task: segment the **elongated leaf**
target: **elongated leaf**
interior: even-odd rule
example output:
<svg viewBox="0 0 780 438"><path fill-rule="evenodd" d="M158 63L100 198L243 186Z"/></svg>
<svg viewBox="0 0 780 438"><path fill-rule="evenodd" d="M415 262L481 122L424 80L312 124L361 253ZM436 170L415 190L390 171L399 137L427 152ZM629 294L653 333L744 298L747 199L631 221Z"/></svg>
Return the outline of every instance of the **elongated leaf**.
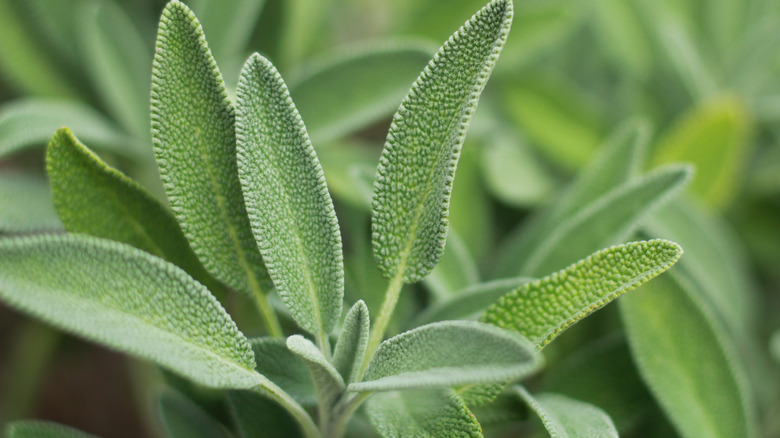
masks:
<svg viewBox="0 0 780 438"><path fill-rule="evenodd" d="M478 282L479 278L478 268L474 259L463 241L454 230L450 230L447 235L448 251L444 253L439 263L424 280L425 285L438 300L446 300L451 297L458 291L466 288Z"/></svg>
<svg viewBox="0 0 780 438"><path fill-rule="evenodd" d="M285 339L279 338L263 337L250 340L257 364L256 370L281 388L302 405L314 405L317 401L313 382L307 366L300 357L289 350Z"/></svg>
<svg viewBox="0 0 780 438"><path fill-rule="evenodd" d="M322 61L311 66L299 77L290 83L290 91L304 120L314 144L318 147L351 133L392 114L407 93L410 85L430 60L433 50L426 45L402 41L384 41L380 44L348 48L322 57Z"/></svg>
<svg viewBox="0 0 780 438"><path fill-rule="evenodd" d="M345 317L343 327L334 351L333 360L333 365L347 383L351 383L357 381L359 371L363 361L368 341L370 324L368 308L362 300L356 303L350 310Z"/></svg>
<svg viewBox="0 0 780 438"><path fill-rule="evenodd" d="M366 411L374 427L383 438L482 438L482 430L477 420L462 401L451 390L439 389L429 389L426 390L390 391L372 395L366 402Z"/></svg>
<svg viewBox="0 0 780 438"><path fill-rule="evenodd" d="M428 387L455 386L509 381L521 378L534 372L542 363L541 357L525 339L510 332L473 321L444 321L423 326L391 338L381 344L365 371L362 382L349 385L349 390L359 392Z"/></svg>
<svg viewBox="0 0 780 438"><path fill-rule="evenodd" d="M65 227L70 232L87 234L129 244L176 264L206 286L215 284L192 251L176 220L164 206L139 185L106 164L76 139L68 128L61 128L53 137L47 150L47 170L52 188L54 204Z"/></svg>
<svg viewBox="0 0 780 438"><path fill-rule="evenodd" d="M550 393L537 394L532 396L522 386L518 386L514 389L538 415L552 438L561 438L618 437L618 433L612 421L607 414L596 406L561 395Z"/></svg>
<svg viewBox="0 0 780 438"><path fill-rule="evenodd" d="M47 421L29 420L23 420L10 423L5 427L5 438L96 438L95 436L79 431L75 429Z"/></svg>
<svg viewBox="0 0 780 438"><path fill-rule="evenodd" d="M177 267L130 246L87 236L71 235L50 235L0 240L0 298L10 306L38 317L62 329L110 347L149 360L207 386L231 388L247 388L263 384L266 379L254 371L255 363L249 343L214 297L202 286Z"/></svg>
<svg viewBox="0 0 780 438"><path fill-rule="evenodd" d="M222 78L207 46L200 24L190 10L181 2L174 0L167 4L161 17L153 68L152 99L152 136L160 173L173 211L192 247L208 271L218 279L244 293L250 294L259 289L262 281L267 275L254 239L244 204L235 156L234 111L227 95Z"/></svg>
<svg viewBox="0 0 780 438"><path fill-rule="evenodd" d="M253 391L228 391L227 399L232 418L241 438L254 438L258 437L271 438L302 438L300 428L288 412L275 402Z"/></svg>
<svg viewBox="0 0 780 438"><path fill-rule="evenodd" d="M630 291L670 268L682 256L682 249L673 242L659 239L625 244L605 249L554 274L524 285L503 297L488 309L482 317L482 321L519 332L541 349L567 328L626 292Z"/></svg>
<svg viewBox="0 0 780 438"><path fill-rule="evenodd" d="M620 308L627 331L630 346L641 375L679 433L682 437L753 437L755 428L755 413L745 376L745 370L741 368L734 350L718 321L709 313L707 306L698 299L677 276L667 274L621 301Z"/></svg>
<svg viewBox="0 0 780 438"><path fill-rule="evenodd" d="M414 84L394 117L378 169L372 204L372 226L374 254L384 275L389 278L401 278L406 282L415 282L425 277L441 258L447 231L447 213L454 173L469 120L488 77L508 34L512 15L512 3L504 0L495 0L480 11L448 40Z"/></svg>
<svg viewBox="0 0 780 438"><path fill-rule="evenodd" d="M62 230L62 225L52 204L52 197L49 185L43 176L25 173L13 172L0 173L0 232L25 232L47 230Z"/></svg>
<svg viewBox="0 0 780 438"><path fill-rule="evenodd" d="M158 405L159 413L163 424L170 438L229 438L230 435L226 433L217 421L212 418L197 405L193 402L178 394L170 392L165 392L158 399Z"/></svg>
<svg viewBox="0 0 780 438"><path fill-rule="evenodd" d="M624 0L607 0L592 3L595 21L596 25L594 27L600 37L600 42L606 55L610 56L617 67L625 69L635 77L640 79L645 78L653 66L654 56L652 42L647 29L644 25L642 15L635 2Z"/></svg>
<svg viewBox="0 0 780 438"><path fill-rule="evenodd" d="M312 342L300 335L294 335L287 338L287 345L288 349L302 359L310 371L318 399L319 405L324 408L328 406L332 406L343 392L345 388L344 380L331 363L327 360L322 352Z"/></svg>

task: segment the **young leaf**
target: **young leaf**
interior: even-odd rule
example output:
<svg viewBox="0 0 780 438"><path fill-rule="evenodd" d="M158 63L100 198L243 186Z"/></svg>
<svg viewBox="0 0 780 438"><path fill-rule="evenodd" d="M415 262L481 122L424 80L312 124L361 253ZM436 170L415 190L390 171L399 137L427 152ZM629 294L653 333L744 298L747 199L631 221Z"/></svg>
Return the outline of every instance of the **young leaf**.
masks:
<svg viewBox="0 0 780 438"><path fill-rule="evenodd" d="M481 10L448 40L416 81L393 119L377 173L372 204L372 230L374 253L383 274L389 278L399 278L408 283L415 282L425 277L438 262L443 252L447 229L447 214L454 173L467 127L483 88L508 34L512 16L512 3L505 0L494 0Z"/></svg>
<svg viewBox="0 0 780 438"><path fill-rule="evenodd" d="M343 295L343 256L339 226L321 167L284 82L273 65L256 53L247 62L242 71L237 90L237 111L236 132L239 176L253 233L268 270L279 294L286 303L299 326L324 339L340 318Z"/></svg>
<svg viewBox="0 0 780 438"><path fill-rule="evenodd" d="M357 392L430 387L456 386L510 381L524 377L535 371L542 364L542 358L525 339L511 332L485 324L472 321L445 321L416 328L389 339L380 345L364 373L362 382L350 384L348 390Z"/></svg>
<svg viewBox="0 0 780 438"><path fill-rule="evenodd" d="M671 273L646 285L644 289L621 300L620 308L635 361L642 377L681 436L688 438L705 436L710 437L753 437L755 428L755 413L744 370L738 360L733 346L708 308L678 277Z"/></svg>
<svg viewBox="0 0 780 438"><path fill-rule="evenodd" d="M75 429L47 421L31 420L20 420L8 424L5 428L5 432L4 437L9 438L96 438L95 436L79 431Z"/></svg>
<svg viewBox="0 0 780 438"><path fill-rule="evenodd" d="M378 433L384 438L482 438L482 430L475 416L471 413L463 402L452 390L438 388L436 389L397 391L391 391L374 394L366 401L366 411L371 422Z"/></svg>
<svg viewBox="0 0 780 438"><path fill-rule="evenodd" d="M663 272L673 265L682 256L682 249L673 242L662 240L652 240L624 244L602 250L554 274L524 285L503 297L486 311L480 320L519 332L541 349L567 328L624 293L632 290Z"/></svg>
<svg viewBox="0 0 780 438"><path fill-rule="evenodd" d="M343 392L345 388L344 380L338 372L317 347L312 342L300 335L294 335L287 338L287 346L289 350L301 358L309 369L314 382L314 386L316 391L319 404L322 409L333 405L337 399Z"/></svg>
<svg viewBox="0 0 780 438"><path fill-rule="evenodd" d="M287 348L286 340L281 338L264 337L251 339L250 343L256 359L257 365L256 370L281 388L302 405L314 405L317 401L314 385L307 366L301 358Z"/></svg>
<svg viewBox="0 0 780 438"><path fill-rule="evenodd" d="M209 272L224 283L246 294L257 292L267 275L254 239L244 204L235 156L234 110L228 98L224 83L206 43L201 26L192 12L181 2L174 0L167 4L161 18L153 67L152 100L152 134L158 165L172 209L193 249Z"/></svg>
<svg viewBox="0 0 780 438"><path fill-rule="evenodd" d="M370 324L368 308L362 300L356 303L350 310L345 317L341 333L336 344L332 362L335 368L347 383L351 383L357 381L361 365L363 361L368 341Z"/></svg>
<svg viewBox="0 0 780 438"><path fill-rule="evenodd" d="M258 437L271 438L302 438L300 427L290 415L290 414L273 401L255 392L249 391L227 391L227 400L231 416L241 438L254 438Z"/></svg>
<svg viewBox="0 0 780 438"><path fill-rule="evenodd" d="M14 233L47 230L62 230L62 225L52 204L52 194L48 183L43 176L32 174L16 172L5 172L0 175L0 233Z"/></svg>
<svg viewBox="0 0 780 438"><path fill-rule="evenodd" d="M537 394L532 396L522 386L517 386L514 390L538 415L552 438L561 438L618 437L618 433L612 421L606 413L596 406L561 395L550 393Z"/></svg>
<svg viewBox="0 0 780 438"><path fill-rule="evenodd" d="M163 424L170 438L226 438L230 437L216 420L212 418L197 405L181 395L171 392L165 392L159 396L158 401L159 414Z"/></svg>
<svg viewBox="0 0 780 438"><path fill-rule="evenodd" d="M205 285L215 284L192 251L176 220L164 206L139 185L116 170L107 165L75 138L69 128L61 128L53 137L47 149L47 171L51 183L54 204L65 227L69 232L87 234L128 244L174 263Z"/></svg>
<svg viewBox="0 0 780 438"><path fill-rule="evenodd" d="M146 359L207 386L226 388L248 388L263 384L267 379L254 371L254 356L248 342L225 311L207 289L173 265L130 246L83 235L50 235L3 239L0 243L0 298L10 306L38 317L59 328L121 351Z"/></svg>

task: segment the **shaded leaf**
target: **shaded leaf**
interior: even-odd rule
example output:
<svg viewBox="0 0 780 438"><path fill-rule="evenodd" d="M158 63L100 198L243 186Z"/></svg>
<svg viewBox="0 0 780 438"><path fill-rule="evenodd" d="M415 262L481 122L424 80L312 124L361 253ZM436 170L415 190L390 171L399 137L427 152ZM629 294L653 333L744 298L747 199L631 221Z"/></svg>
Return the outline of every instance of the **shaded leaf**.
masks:
<svg viewBox="0 0 780 438"><path fill-rule="evenodd" d="M446 300L459 290L464 289L478 282L479 275L476 263L462 239L454 230L449 230L447 237L447 250L443 255L439 263L424 280L426 286L438 300Z"/></svg>
<svg viewBox="0 0 780 438"><path fill-rule="evenodd" d="M302 405L314 405L317 401L313 382L307 366L300 357L289 350L285 339L279 338L264 337L251 339L250 343L256 359L257 365L256 370L282 389Z"/></svg>
<svg viewBox="0 0 780 438"><path fill-rule="evenodd" d="M66 426L46 421L32 420L22 420L6 424L4 437L9 438L97 438L94 436Z"/></svg>
<svg viewBox="0 0 780 438"><path fill-rule="evenodd" d="M363 362L368 341L370 324L368 308L362 300L356 303L350 310L345 317L341 333L336 344L332 364L347 383L351 383L357 381L360 367Z"/></svg>
<svg viewBox="0 0 780 438"><path fill-rule="evenodd" d="M300 427L287 411L270 399L252 391L228 391L227 399L232 418L241 438L255 438L261 436L265 438L302 438Z"/></svg>
<svg viewBox="0 0 780 438"><path fill-rule="evenodd" d="M318 403L321 408L334 405L338 398L343 392L345 388L344 380L338 372L319 349L312 342L300 335L294 335L287 338L287 346L290 351L302 359L308 368L313 380L315 389L317 393Z"/></svg>
<svg viewBox="0 0 780 438"><path fill-rule="evenodd" d="M636 78L643 79L649 74L654 62L653 43L644 22L641 9L637 8L636 3L628 0L602 0L591 4L593 8L595 23L594 28L598 33L599 39L606 55L612 58L615 65L626 70Z"/></svg>
<svg viewBox="0 0 780 438"><path fill-rule="evenodd" d="M159 414L163 424L170 438L229 438L230 435L226 433L218 422L212 418L195 403L179 394L171 392L165 392L159 396L158 401Z"/></svg>
<svg viewBox="0 0 780 438"><path fill-rule="evenodd" d="M43 177L33 174L13 172L5 172L0 175L0 232L11 233L47 230L62 230L62 225L52 204L52 194L48 183Z"/></svg>
<svg viewBox="0 0 780 438"><path fill-rule="evenodd" d="M559 438L618 437L618 433L612 421L607 414L596 406L561 395L552 393L530 394L522 386L517 386L515 390L537 414L552 438Z"/></svg>

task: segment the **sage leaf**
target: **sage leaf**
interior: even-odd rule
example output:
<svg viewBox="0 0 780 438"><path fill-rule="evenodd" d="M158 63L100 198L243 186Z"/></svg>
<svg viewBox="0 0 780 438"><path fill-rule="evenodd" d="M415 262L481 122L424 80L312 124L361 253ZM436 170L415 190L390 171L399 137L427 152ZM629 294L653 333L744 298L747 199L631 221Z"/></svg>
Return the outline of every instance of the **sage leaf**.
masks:
<svg viewBox="0 0 780 438"><path fill-rule="evenodd" d="M225 432L219 423L208 415L203 409L190 400L179 394L171 392L165 392L159 396L158 401L159 414L165 429L170 438L230 438L229 434Z"/></svg>
<svg viewBox="0 0 780 438"><path fill-rule="evenodd" d="M389 278L399 278L408 283L415 282L425 277L438 262L443 252L447 229L447 214L454 173L468 124L482 90L508 34L512 16L512 3L505 0L494 0L476 14L447 41L413 85L394 117L379 164L372 203L372 230L374 253L383 274Z"/></svg>
<svg viewBox="0 0 780 438"><path fill-rule="evenodd" d="M624 70L635 78L640 80L647 77L656 61L653 44L646 25L646 19L637 3L624 0L607 0L591 4L594 21L594 27L599 37L600 46L611 60L615 66Z"/></svg>
<svg viewBox="0 0 780 438"><path fill-rule="evenodd" d="M300 335L294 335L287 338L287 345L288 349L302 359L310 371L317 395L319 406L323 408L328 406L332 406L343 392L345 388L344 380L338 372L319 349L312 342Z"/></svg>
<svg viewBox="0 0 780 438"><path fill-rule="evenodd" d="M744 370L737 358L735 348L723 331L721 324L681 277L672 272L646 285L643 289L621 300L620 309L635 362L642 377L680 435L686 438L705 436L716 438L740 436L753 437L756 426L756 413Z"/></svg>
<svg viewBox="0 0 780 438"><path fill-rule="evenodd" d="M524 285L503 297L486 310L481 320L519 333L531 341L540 350L567 328L626 292L632 290L670 268L682 256L682 250L675 242L660 240L633 242L604 249L556 273Z"/></svg>
<svg viewBox="0 0 780 438"><path fill-rule="evenodd" d="M307 406L315 405L317 401L314 385L306 363L296 354L289 350L285 339L270 337L263 337L250 339L251 346L255 356L257 365L256 371L266 377L281 388L300 404Z"/></svg>
<svg viewBox="0 0 780 438"><path fill-rule="evenodd" d="M366 411L373 426L383 438L450 438L454 437L473 438L482 438L482 430L476 418L465 405L451 390L441 389L393 391L374 394L366 401Z"/></svg>
<svg viewBox="0 0 780 438"><path fill-rule="evenodd" d="M94 436L66 426L46 421L34 420L19 420L6 425L4 437L9 438L97 438Z"/></svg>
<svg viewBox="0 0 780 438"><path fill-rule="evenodd" d="M183 3L175 0L167 3L161 18L153 66L152 93L152 135L157 162L171 207L194 251L209 272L222 282L248 295L258 291L267 275L253 237L242 194L235 156L234 110L228 98L224 83L205 40L202 29L196 17Z"/></svg>
<svg viewBox="0 0 780 438"><path fill-rule="evenodd" d="M552 438L559 438L618 437L618 433L612 421L606 413L596 406L561 395L552 393L543 393L532 396L522 386L517 386L514 390L537 414Z"/></svg>
<svg viewBox="0 0 780 438"><path fill-rule="evenodd" d="M287 305L299 326L321 338L332 330L341 315L344 283L342 246L338 222L321 167L284 82L273 65L256 53L247 62L242 71L237 90L237 116L236 131L239 176L253 233L270 275L279 294Z"/></svg>
<svg viewBox="0 0 780 438"><path fill-rule="evenodd" d="M42 175L13 171L0 173L0 233L15 233L48 230L61 230L63 226L58 217L57 213L52 204L52 194L48 183Z"/></svg>
<svg viewBox="0 0 780 438"><path fill-rule="evenodd" d="M429 387L457 386L510 381L522 378L537 370L542 362L541 357L528 341L514 333L475 321L444 321L419 327L391 338L382 343L367 368L360 383L350 384L348 390L360 392Z"/></svg>
<svg viewBox="0 0 780 438"><path fill-rule="evenodd" d="M227 391L227 401L231 416L241 438L254 438L258 437L271 438L302 438L301 429L290 414L277 403L256 392L250 391Z"/></svg>
<svg viewBox="0 0 780 438"><path fill-rule="evenodd" d="M47 172L50 179L54 204L65 227L69 232L87 234L128 244L174 263L203 284L214 287L214 280L207 274L189 245L176 220L163 205L139 185L115 169L111 168L75 138L69 128L61 128L53 137L47 149Z"/></svg>
<svg viewBox="0 0 780 438"><path fill-rule="evenodd" d="M446 300L450 298L458 291L479 282L479 275L475 260L455 229L450 229L447 236L447 250L443 255L439 263L423 281L436 300Z"/></svg>
<svg viewBox="0 0 780 438"><path fill-rule="evenodd" d="M335 368L347 383L351 383L357 381L360 367L363 362L368 341L370 324L368 308L362 300L356 303L350 310L345 317L341 333L336 344L332 361Z"/></svg>
<svg viewBox="0 0 780 438"><path fill-rule="evenodd" d="M107 346L151 361L206 386L224 388L248 388L263 384L266 379L254 371L255 363L249 343L214 297L202 286L177 267L128 245L81 235L45 235L0 240L0 298L13 308L36 316L61 329Z"/></svg>

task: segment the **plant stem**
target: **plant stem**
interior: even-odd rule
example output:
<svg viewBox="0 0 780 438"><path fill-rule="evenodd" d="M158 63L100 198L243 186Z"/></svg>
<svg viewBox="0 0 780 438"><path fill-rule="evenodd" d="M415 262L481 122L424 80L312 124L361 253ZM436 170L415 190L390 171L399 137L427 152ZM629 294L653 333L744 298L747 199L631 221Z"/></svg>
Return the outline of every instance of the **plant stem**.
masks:
<svg viewBox="0 0 780 438"><path fill-rule="evenodd" d="M354 412L371 393L372 392L362 392L364 393L359 393L350 398L340 402L334 409L335 421L332 421L325 432L325 438L341 438L343 437L349 420Z"/></svg>
<svg viewBox="0 0 780 438"><path fill-rule="evenodd" d="M252 283L254 299L258 310L270 335L274 337L281 337L284 335L277 317L264 292L256 282Z"/></svg>
<svg viewBox="0 0 780 438"><path fill-rule="evenodd" d="M379 314L371 330L366 352L363 363L361 367L360 376L362 375L384 336L386 329L398 300L403 284L403 274L400 269L399 272L390 282Z"/></svg>
<svg viewBox="0 0 780 438"><path fill-rule="evenodd" d="M316 339L318 346L328 361L331 361L332 357L331 347L329 338L327 333L322 332L316 336Z"/></svg>
<svg viewBox="0 0 780 438"><path fill-rule="evenodd" d="M305 438L322 438L322 435L309 414L287 393L269 380L265 379L265 382L253 388L254 389L268 396L279 403L283 407L295 418L301 427Z"/></svg>

